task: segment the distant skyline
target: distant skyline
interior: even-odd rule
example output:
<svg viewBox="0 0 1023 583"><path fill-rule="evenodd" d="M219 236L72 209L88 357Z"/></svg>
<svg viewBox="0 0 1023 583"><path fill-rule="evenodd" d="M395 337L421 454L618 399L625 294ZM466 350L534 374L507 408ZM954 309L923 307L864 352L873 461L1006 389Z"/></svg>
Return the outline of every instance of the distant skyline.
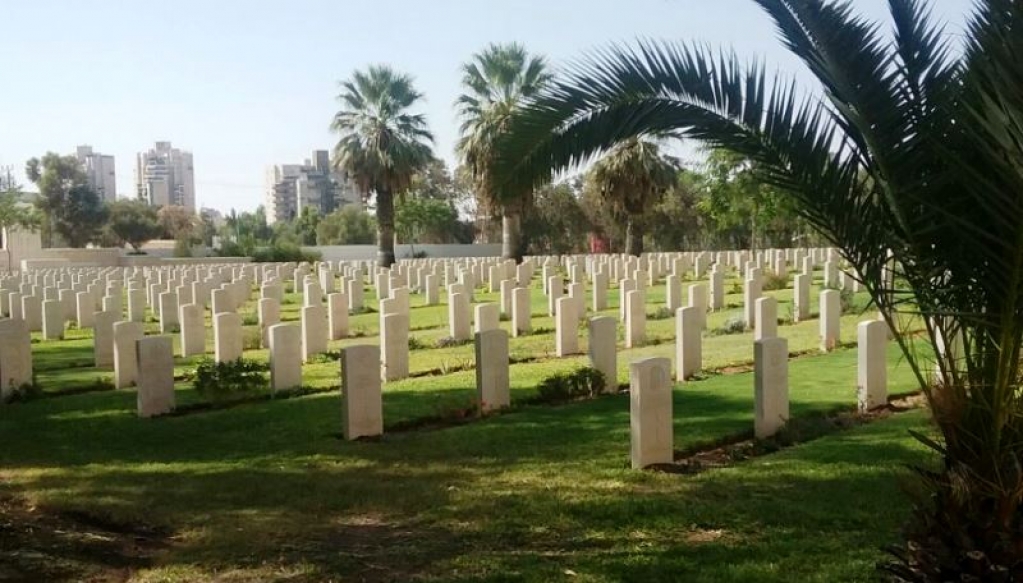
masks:
<svg viewBox="0 0 1023 583"><path fill-rule="evenodd" d="M336 106L337 83L368 64L385 63L412 75L426 98L422 108L436 137L436 154L453 166L458 123L453 103L460 91L460 65L490 42L519 42L557 66L611 42L627 42L639 38L694 41L717 47L733 47L742 58L762 57L771 69L807 80L801 66L778 42L774 26L752 0L523 0L513 3L488 3L459 0L420 1L410 0L305 0L252 2L180 0L165 6L112 1L13 0L4 4L5 32L0 37L0 69L6 78L5 91L0 92L0 167L11 165L23 184L25 161L50 151L71 155L83 143L116 158L118 196L134 195L134 155L164 140L193 153L197 207L252 210L264 202L264 172L268 165L301 162L317 149L331 149L335 140L328 127ZM973 4L971 0L931 0L936 17L947 22L950 41L954 43ZM886 0L855 0L860 13L887 25Z"/></svg>

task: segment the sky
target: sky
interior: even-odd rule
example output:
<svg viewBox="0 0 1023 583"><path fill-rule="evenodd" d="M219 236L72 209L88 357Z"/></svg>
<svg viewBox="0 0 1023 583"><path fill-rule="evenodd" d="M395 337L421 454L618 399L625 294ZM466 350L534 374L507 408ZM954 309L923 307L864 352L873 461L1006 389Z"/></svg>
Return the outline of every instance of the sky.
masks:
<svg viewBox="0 0 1023 583"><path fill-rule="evenodd" d="M0 168L10 165L22 180L25 160L49 151L71 154L79 143L92 145L96 151L115 156L119 197L133 195L135 154L165 140L194 154L197 206L251 211L263 202L265 168L276 163L301 163L315 149L330 149L334 140L328 125L337 107L338 82L368 64L385 63L412 75L425 98L422 108L435 135L436 154L453 164L458 121L453 104L460 91L460 65L489 43L517 41L558 65L609 43L648 39L686 40L733 48L742 56L760 57L779 73L805 78L801 65L782 48L772 24L752 0L517 0L511 3L482 0L177 0L159 3L118 0L4 0L0 41L0 72L4 80L0 98ZM925 0L947 25L951 42L960 34L973 0ZM852 0L863 15L885 22L886 0Z"/></svg>

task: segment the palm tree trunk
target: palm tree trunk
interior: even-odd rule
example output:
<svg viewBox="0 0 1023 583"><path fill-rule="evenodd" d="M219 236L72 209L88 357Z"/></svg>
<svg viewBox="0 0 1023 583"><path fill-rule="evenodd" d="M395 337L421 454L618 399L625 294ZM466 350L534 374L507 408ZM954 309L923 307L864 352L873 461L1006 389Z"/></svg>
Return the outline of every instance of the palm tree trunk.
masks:
<svg viewBox="0 0 1023 583"><path fill-rule="evenodd" d="M378 226L378 265L389 269L395 262L394 244L395 240L393 192L384 190L377 190L377 207L376 211Z"/></svg>
<svg viewBox="0 0 1023 583"><path fill-rule="evenodd" d="M502 221L502 257L505 259L512 259L517 263L521 263L523 259L523 252L521 238L521 214L515 209L505 208L503 212Z"/></svg>
<svg viewBox="0 0 1023 583"><path fill-rule="evenodd" d="M642 255L644 248L642 227L638 223L636 219L630 217L627 221L626 228L626 252L630 255L638 257Z"/></svg>

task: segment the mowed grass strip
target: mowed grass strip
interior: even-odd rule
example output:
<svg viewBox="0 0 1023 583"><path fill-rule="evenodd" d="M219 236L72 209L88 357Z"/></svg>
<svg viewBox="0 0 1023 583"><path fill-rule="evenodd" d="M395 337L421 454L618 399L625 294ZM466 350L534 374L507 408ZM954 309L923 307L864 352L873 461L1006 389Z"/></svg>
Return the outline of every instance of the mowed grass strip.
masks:
<svg viewBox="0 0 1023 583"><path fill-rule="evenodd" d="M893 540L905 508L898 493L897 464L923 458L905 431L924 424L921 414L908 414L733 467L690 477L628 470L629 419L627 394L553 407L531 406L459 427L388 435L379 442L342 442L338 395L319 395L157 420L135 419L130 390L40 400L2 410L0 469L5 489L45 509L79 512L116 523L153 525L174 534L168 549L139 581L204 581L226 576L237 581L424 580L546 581L568 577L585 581L868 581L882 544ZM742 373L677 386L674 395L676 449L685 449L748 431L752 423L752 375ZM855 392L855 350L846 350L791 362L792 414L801 416L853 405ZM418 415L448 398L457 403L471 391L471 373L459 373L442 388L417 378L386 390L385 415L389 423ZM513 377L516 396L527 396L556 363L524 364ZM912 390L913 380L893 348L892 392Z"/></svg>

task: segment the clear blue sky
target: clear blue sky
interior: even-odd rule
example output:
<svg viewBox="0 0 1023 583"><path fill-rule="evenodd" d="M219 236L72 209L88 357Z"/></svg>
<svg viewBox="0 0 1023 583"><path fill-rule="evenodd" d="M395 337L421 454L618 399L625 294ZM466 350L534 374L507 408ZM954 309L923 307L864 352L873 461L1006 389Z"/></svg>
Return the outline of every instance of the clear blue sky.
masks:
<svg viewBox="0 0 1023 583"><path fill-rule="evenodd" d="M481 0L177 0L166 2L9 0L0 15L6 26L0 36L0 72L4 80L0 98L0 166L11 165L20 174L27 159L51 151L70 153L81 143L116 157L119 195L131 194L135 153L163 139L194 153L198 205L222 209L252 209L262 203L264 169L274 163L298 163L312 151L333 145L328 126L336 105L337 81L369 63L388 63L413 75L426 100L423 109L435 134L437 153L451 162L458 123L452 105L459 92L459 65L489 42L517 41L558 63L610 41L628 41L638 37L696 40L735 48L742 55L758 55L783 72L798 73L801 67L781 48L772 25L751 0L518 0L510 3ZM959 34L972 0L931 0L937 15L949 22L951 35ZM885 0L854 0L861 11L875 19L885 18Z"/></svg>

